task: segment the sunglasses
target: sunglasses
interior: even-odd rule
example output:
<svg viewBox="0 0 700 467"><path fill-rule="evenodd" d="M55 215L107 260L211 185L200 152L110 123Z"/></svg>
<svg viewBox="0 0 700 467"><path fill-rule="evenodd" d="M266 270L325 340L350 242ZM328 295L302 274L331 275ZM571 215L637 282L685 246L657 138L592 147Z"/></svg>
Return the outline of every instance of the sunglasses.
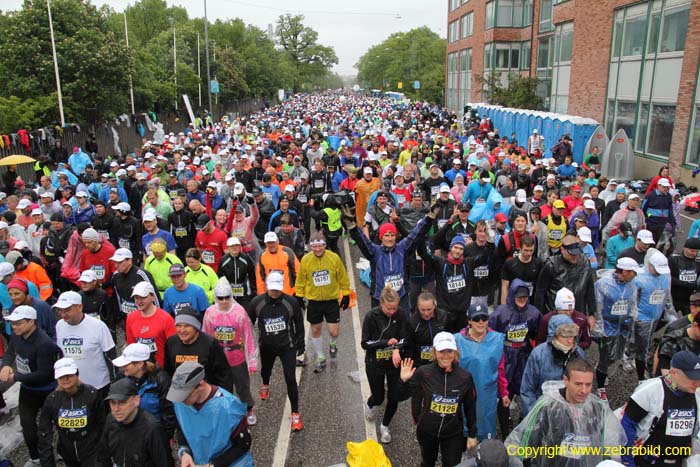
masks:
<svg viewBox="0 0 700 467"><path fill-rule="evenodd" d="M230 294L229 296L217 296L216 299L219 300L223 301L226 300L230 300L231 298Z"/></svg>
<svg viewBox="0 0 700 467"><path fill-rule="evenodd" d="M470 319L471 321L476 322L481 322L488 321L489 318L487 316L481 315L474 318Z"/></svg>

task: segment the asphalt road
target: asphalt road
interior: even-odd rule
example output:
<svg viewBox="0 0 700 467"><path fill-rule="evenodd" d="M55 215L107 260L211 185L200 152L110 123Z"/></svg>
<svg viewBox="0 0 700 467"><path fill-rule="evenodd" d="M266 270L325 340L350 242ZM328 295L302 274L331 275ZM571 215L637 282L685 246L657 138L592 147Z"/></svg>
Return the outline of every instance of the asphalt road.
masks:
<svg viewBox="0 0 700 467"><path fill-rule="evenodd" d="M346 446L347 441L362 441L368 438L377 439L378 423L365 422L362 405L370 394L364 373L364 354L359 344L362 319L370 307L367 287L360 283L355 264L360 258L358 249L341 242L341 251L344 261L352 275L358 295L358 307L342 313L340 336L338 340L339 353L337 360L330 360L326 370L319 374L313 373L312 365L297 369L297 378L300 383L300 408L304 429L296 434L290 431L290 410L281 369L278 361L272 375L269 400L261 403L257 394L261 381L257 374L252 377L251 388L257 403L258 424L253 428L253 455L257 466L270 467L325 467L343 465L347 455ZM393 440L384 448L394 467L419 466L420 454L410 419L408 402L402 402L390 426ZM616 408L623 404L637 385L635 372L623 372L620 365L611 366L608 391L611 407ZM28 457L26 449L21 442L8 457L18 466L22 466ZM680 249L693 219L684 213ZM592 362L597 362L597 348L595 343L587 353ZM307 344L307 360L312 363L314 356L310 344ZM324 345L327 349L327 335L324 330ZM383 410L379 410L377 420L381 419Z"/></svg>

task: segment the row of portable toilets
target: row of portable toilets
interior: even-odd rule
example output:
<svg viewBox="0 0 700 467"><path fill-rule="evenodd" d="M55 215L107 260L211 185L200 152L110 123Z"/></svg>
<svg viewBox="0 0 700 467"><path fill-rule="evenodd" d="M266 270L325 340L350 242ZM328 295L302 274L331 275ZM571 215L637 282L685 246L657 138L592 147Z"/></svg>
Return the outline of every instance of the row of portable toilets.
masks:
<svg viewBox="0 0 700 467"><path fill-rule="evenodd" d="M601 125L595 120L581 117L545 112L508 108L484 104L473 104L472 106L481 118L487 117L492 120L494 128L498 129L500 135L509 137L514 134L520 146L526 147L528 139L535 129L544 139L545 156L550 156L549 150L567 133L573 141L574 162L581 164L585 156L590 152L592 147L597 146L602 157L601 168L601 175L611 178L630 180L634 177L634 154L631 143L625 131L621 129L610 139Z"/></svg>

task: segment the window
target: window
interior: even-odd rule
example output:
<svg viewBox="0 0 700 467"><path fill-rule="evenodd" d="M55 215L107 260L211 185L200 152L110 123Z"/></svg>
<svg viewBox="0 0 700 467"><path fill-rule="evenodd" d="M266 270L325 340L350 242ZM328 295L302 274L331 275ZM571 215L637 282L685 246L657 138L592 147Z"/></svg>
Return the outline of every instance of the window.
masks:
<svg viewBox="0 0 700 467"><path fill-rule="evenodd" d="M451 43L457 41L459 36L458 37L459 31L459 21L454 21L449 24L449 34L448 41Z"/></svg>
<svg viewBox="0 0 700 467"><path fill-rule="evenodd" d="M676 8L670 11L665 11L663 17L659 53L683 51L685 45L690 8L689 3L679 8Z"/></svg>
<svg viewBox="0 0 700 467"><path fill-rule="evenodd" d="M567 113L570 81L574 26L573 22L570 22L557 25L554 37L554 52L551 58L552 67L551 72L552 82L551 89L550 110L559 113Z"/></svg>
<svg viewBox="0 0 700 467"><path fill-rule="evenodd" d="M458 110L462 111L464 107L470 102L472 71L472 49L465 49L460 52L460 72L459 99Z"/></svg>
<svg viewBox="0 0 700 467"><path fill-rule="evenodd" d="M531 44L529 40L525 42L521 43L520 58L520 64L519 68L522 70L530 69L531 57Z"/></svg>
<svg viewBox="0 0 700 467"><path fill-rule="evenodd" d="M514 0L497 0L496 15L496 27L510 27L515 26L513 12Z"/></svg>
<svg viewBox="0 0 700 467"><path fill-rule="evenodd" d="M635 148L636 151L643 152L645 147L644 144L646 140L649 114L649 104L645 103L640 106L639 111L637 128L636 137L634 138Z"/></svg>
<svg viewBox="0 0 700 467"><path fill-rule="evenodd" d="M629 138L633 138L633 131L636 109L636 103L630 102L622 102L618 101L617 106L614 127L611 134L614 135L619 129L623 129L627 134Z"/></svg>
<svg viewBox="0 0 700 467"><path fill-rule="evenodd" d="M622 55L626 57L629 56L636 56L641 55L647 25L646 18L646 14L630 18L626 18L624 24L624 29L622 45Z"/></svg>
<svg viewBox="0 0 700 467"><path fill-rule="evenodd" d="M495 59L494 68L501 70L508 70L510 67L510 62L509 58L510 56L510 44L496 44L496 52Z"/></svg>
<svg viewBox="0 0 700 467"><path fill-rule="evenodd" d="M505 42L489 43L485 45L485 49L484 66L485 70L495 69L501 72L505 75L510 72L516 72L530 68L531 47L530 41L524 42Z"/></svg>
<svg viewBox="0 0 700 467"><path fill-rule="evenodd" d="M559 55L555 61L558 62L570 62L572 58L573 38L573 23L566 23L566 24L558 27L555 37L558 43L557 48Z"/></svg>
<svg viewBox="0 0 700 467"><path fill-rule="evenodd" d="M484 46L484 68L485 70L489 70L494 67L492 58L493 50L493 43L489 43Z"/></svg>
<svg viewBox="0 0 700 467"><path fill-rule="evenodd" d="M472 11L461 18L461 38L467 38L473 34L473 19L474 15Z"/></svg>
<svg viewBox="0 0 700 467"><path fill-rule="evenodd" d="M539 29L540 33L545 32L551 31L553 28L552 18L553 14L553 7L552 0L542 0L540 4L540 10Z"/></svg>
<svg viewBox="0 0 700 467"><path fill-rule="evenodd" d="M496 4L495 0L486 4L486 13L485 15L486 19L486 23L485 28L490 29L494 27L495 21L495 4Z"/></svg>
<svg viewBox="0 0 700 467"><path fill-rule="evenodd" d="M612 57L619 57L622 43L622 39L623 23L621 19L615 21L614 25L614 29L612 47Z"/></svg>
<svg viewBox="0 0 700 467"><path fill-rule="evenodd" d="M461 0L461 4L463 5L469 2L469 0Z"/></svg>
<svg viewBox="0 0 700 467"><path fill-rule="evenodd" d="M652 108L646 152L652 154L668 158L670 152L676 109L675 105L663 105L653 104Z"/></svg>
<svg viewBox="0 0 700 467"><path fill-rule="evenodd" d="M532 26L533 6L533 0L527 0L523 2L523 27Z"/></svg>
<svg viewBox="0 0 700 467"><path fill-rule="evenodd" d="M460 0L449 0L449 11L453 11L459 7L460 5Z"/></svg>
<svg viewBox="0 0 700 467"><path fill-rule="evenodd" d="M456 52L448 54L447 58L448 62L447 93L447 99L446 106L451 109L455 109L457 104L457 62L458 56Z"/></svg>

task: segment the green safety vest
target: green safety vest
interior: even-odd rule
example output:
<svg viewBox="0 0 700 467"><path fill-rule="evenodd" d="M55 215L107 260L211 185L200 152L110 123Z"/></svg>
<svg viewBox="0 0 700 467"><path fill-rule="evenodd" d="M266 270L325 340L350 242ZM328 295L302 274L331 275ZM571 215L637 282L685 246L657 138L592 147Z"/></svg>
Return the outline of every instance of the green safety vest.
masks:
<svg viewBox="0 0 700 467"><path fill-rule="evenodd" d="M342 229L341 215L341 211L339 209L329 208L325 208L322 210L326 213L328 220L324 222L323 220L321 223L322 227L327 228L329 232L336 232Z"/></svg>

